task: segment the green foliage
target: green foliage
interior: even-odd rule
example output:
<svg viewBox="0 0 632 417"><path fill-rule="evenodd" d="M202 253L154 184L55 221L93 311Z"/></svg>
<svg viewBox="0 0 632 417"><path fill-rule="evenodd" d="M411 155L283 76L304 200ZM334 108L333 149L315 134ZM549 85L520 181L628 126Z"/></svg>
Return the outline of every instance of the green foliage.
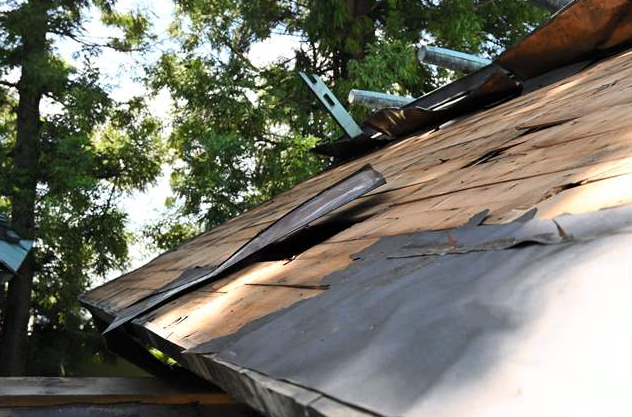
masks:
<svg viewBox="0 0 632 417"><path fill-rule="evenodd" d="M12 3L0 18L0 70L3 75L17 70L23 74L18 84L5 83L0 89L0 194L0 208L8 211L19 194L31 192L23 188L25 175L35 175L36 270L34 278L31 330L29 337L29 373L47 375L76 374L77 366L93 356L102 361L107 359L100 340L77 301L77 296L86 290L95 279L126 265L131 237L126 228L126 214L118 207L118 200L127 193L144 188L160 174L166 151L161 135L161 123L150 115L142 98L136 98L124 103L114 102L102 80L102 76L92 62L105 46L126 51L143 46L148 22L141 14L116 12L111 1L32 0ZM38 158L28 172L15 169L16 128L17 100L28 91L33 91L44 100L40 106L49 108L40 118L35 134L27 138L35 152ZM123 36L110 38L102 45L90 43L81 35L89 6L101 8L104 23L118 28ZM53 39L70 39L82 46L76 60L84 64L79 70L57 55ZM27 32L35 27L46 31L45 42L29 44Z"/></svg>
<svg viewBox="0 0 632 417"><path fill-rule="evenodd" d="M174 216L170 217L166 216L159 221L149 225L143 230L143 236L147 241L146 243L158 251L165 251L171 249L188 240L199 233L199 228L194 224L185 221L183 218Z"/></svg>
<svg viewBox="0 0 632 417"><path fill-rule="evenodd" d="M147 84L156 92L167 89L174 101L169 139L162 143L160 122L150 115L140 97L121 104L113 100L94 61L105 47L127 52L148 50L154 38L147 17L141 11L119 12L113 0L8 0L0 15L0 202L0 210L7 211L33 194L37 244L32 329L30 336L30 372L44 374L73 374L82 354L107 360L75 299L94 279L126 265L131 237L125 227L126 215L117 204L125 194L144 188L156 179L165 160L173 165L171 183L176 196L167 202L164 218L143 232L156 248L165 250L270 198L328 166L332 162L309 151L317 142L336 139L342 133L295 74L302 70L322 75L340 99L346 98L351 87L418 96L445 82L452 73L420 65L415 58L419 40L469 52L492 56L513 43L544 19L546 13L521 0L174 0L177 14L169 32L168 49L147 69ZM50 108L33 127L36 155L31 165L19 168L15 162L18 99L26 94ZM273 35L295 39L295 46L273 62L263 65L251 60L250 51L262 41L270 42ZM99 11L103 23L112 27L112 36L97 44L86 33L84 26L90 9ZM76 68L59 56L55 45L63 40L75 42L80 48L76 58L82 67ZM353 106L350 111L358 120L366 117L367 110ZM22 76L18 83L4 82L17 72Z"/></svg>
<svg viewBox="0 0 632 417"><path fill-rule="evenodd" d="M418 97L447 81L449 72L420 65L416 57L416 46L420 40L475 53L491 55L513 43L544 19L546 13L524 1L506 0L301 0L261 0L235 1L175 0L178 14L169 34L176 46L149 69L149 81L155 90L166 88L176 101L170 144L176 166L171 183L178 198L168 214L195 221L203 228L211 227L290 187L327 166L328 160L314 156L309 150L318 140L333 140L342 133L295 74L302 70L322 75L338 97L344 100L352 87ZM283 57L267 65L258 66L248 58L252 47L278 34L297 40L295 49L283 51ZM351 106L352 116L361 121L368 113L367 109ZM173 234L163 222L160 229L167 235L180 236L175 221ZM150 235L160 239L155 228Z"/></svg>

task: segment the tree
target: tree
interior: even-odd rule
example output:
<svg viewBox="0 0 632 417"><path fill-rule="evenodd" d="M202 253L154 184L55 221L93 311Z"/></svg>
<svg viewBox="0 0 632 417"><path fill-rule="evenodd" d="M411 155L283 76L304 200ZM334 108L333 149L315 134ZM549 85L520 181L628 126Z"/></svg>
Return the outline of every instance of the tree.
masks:
<svg viewBox="0 0 632 417"><path fill-rule="evenodd" d="M178 46L166 53L149 71L149 80L154 89L168 88L176 103L170 144L176 166L171 182L177 198L170 202L168 221L147 231L163 249L189 236L198 227L209 228L286 189L325 167L330 161L315 156L308 150L318 141L335 139L342 133L323 111L295 74L302 70L322 75L338 97L346 97L351 87L418 96L446 82L453 74L421 65L416 60L416 45L421 40L464 51L491 56L517 41L544 19L545 13L525 1L505 0L245 0L229 1L176 0L177 16L169 35ZM257 66L248 56L251 49L262 42L280 37L294 38L296 47L271 64ZM352 114L360 121L368 114L366 110L352 106ZM184 234L181 225L184 220L188 226Z"/></svg>
<svg viewBox="0 0 632 417"><path fill-rule="evenodd" d="M12 228L22 237L36 240L36 248L20 268L20 277L10 281L3 318L0 351L0 374L21 375L26 373L59 374L81 354L80 344L87 345L91 339L81 331L89 329L76 300L77 295L86 289L92 277L103 276L111 269L122 266L126 262L128 235L125 229L125 213L115 204L122 194L145 186L159 175L163 155L158 122L150 117L141 98L119 104L110 98L92 61L105 47L122 51L143 50L148 23L141 13L118 13L112 0L11 0L5 2L0 13L0 69L2 77L0 95L0 210L10 212ZM86 39L83 26L91 7L98 9L104 23L113 26L120 35L98 45ZM55 44L62 39L72 40L82 47L76 58L83 65L76 69L59 57ZM9 81L17 75L17 82Z"/></svg>

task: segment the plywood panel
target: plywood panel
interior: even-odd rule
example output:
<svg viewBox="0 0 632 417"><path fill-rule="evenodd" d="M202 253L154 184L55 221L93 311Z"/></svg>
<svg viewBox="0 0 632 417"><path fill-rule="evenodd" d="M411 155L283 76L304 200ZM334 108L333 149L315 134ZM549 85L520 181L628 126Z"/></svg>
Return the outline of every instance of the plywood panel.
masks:
<svg viewBox="0 0 632 417"><path fill-rule="evenodd" d="M192 347L200 343L235 332L245 324L303 300L317 295L328 288L321 283L324 277L338 270L342 270L353 262L351 255L372 244L376 240L367 240L362 242L325 244L314 247L290 262L286 261L263 262L255 264L236 273L219 282L204 287L200 290L185 295L135 321L149 327L157 335L186 348Z"/></svg>

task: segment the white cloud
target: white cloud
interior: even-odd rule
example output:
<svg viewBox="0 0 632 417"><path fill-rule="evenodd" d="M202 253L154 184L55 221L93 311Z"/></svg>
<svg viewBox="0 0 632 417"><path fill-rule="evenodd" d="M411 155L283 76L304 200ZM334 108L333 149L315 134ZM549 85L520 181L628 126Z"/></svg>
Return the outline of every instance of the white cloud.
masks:
<svg viewBox="0 0 632 417"><path fill-rule="evenodd" d="M252 46L248 54L248 57L256 67L262 67L270 64L278 60L286 59L293 56L293 51L300 47L300 38L290 35L283 35L273 34L271 37L262 42L257 43Z"/></svg>

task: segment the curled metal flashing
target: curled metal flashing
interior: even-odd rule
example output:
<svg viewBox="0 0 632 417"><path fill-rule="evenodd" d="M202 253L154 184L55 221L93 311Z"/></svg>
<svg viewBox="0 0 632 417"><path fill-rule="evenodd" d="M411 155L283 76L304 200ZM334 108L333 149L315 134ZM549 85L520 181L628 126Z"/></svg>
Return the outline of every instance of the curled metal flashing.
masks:
<svg viewBox="0 0 632 417"><path fill-rule="evenodd" d="M298 206L263 230L245 244L215 269L209 272L202 270L198 273L187 271L185 276L179 278L173 283L168 284L148 297L122 310L103 333L107 333L121 326L142 314L186 293L204 284L215 280L218 276L271 244L286 238L321 217L352 201L370 191L386 183L384 177L370 166L366 165L358 171L324 190Z"/></svg>
<svg viewBox="0 0 632 417"><path fill-rule="evenodd" d="M391 136L401 136L440 125L445 121L516 96L521 92L522 84L551 72L557 72L548 78L553 80L561 74L569 76L585 68L587 64L574 66L579 63L599 59L632 45L632 0L577 0L558 12L547 22L516 45L508 49L495 60L493 64L434 91L401 108L388 108L374 113L365 120L364 124ZM539 84L530 82L527 91L531 91ZM486 94L486 91L494 91L494 95ZM455 104L446 106L450 101ZM503 77L501 69L506 71Z"/></svg>

